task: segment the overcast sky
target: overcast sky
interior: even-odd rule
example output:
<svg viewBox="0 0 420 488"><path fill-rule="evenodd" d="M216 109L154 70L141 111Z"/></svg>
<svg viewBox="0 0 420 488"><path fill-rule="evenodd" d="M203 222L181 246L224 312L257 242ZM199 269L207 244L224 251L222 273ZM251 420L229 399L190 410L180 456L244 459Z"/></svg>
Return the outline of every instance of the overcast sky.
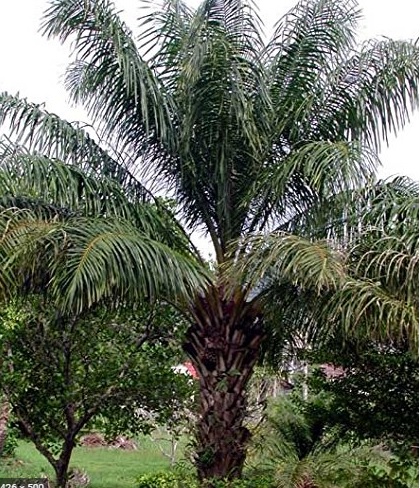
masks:
<svg viewBox="0 0 420 488"><path fill-rule="evenodd" d="M66 93L62 85L62 78L68 59L68 50L55 40L48 41L38 33L41 15L48 4L48 0L0 0L0 91L18 92L35 103L45 103L47 109L69 120L86 120L86 115L79 109L69 107ZM419 36L420 3L416 0L383 1L379 0L359 0L365 16L361 24L360 39L383 36L399 39L413 39ZM420 179L420 162L418 156L420 129L420 115L416 113L411 123L398 135L397 139L391 138L389 148L384 149L381 155L383 167L380 171L381 177L396 174L406 174L417 180ZM261 16L268 29L284 13L294 5L295 0L256 0L261 12ZM118 7L126 10L130 16L135 16L138 0L117 0ZM189 0L190 4L197 5L199 0Z"/></svg>

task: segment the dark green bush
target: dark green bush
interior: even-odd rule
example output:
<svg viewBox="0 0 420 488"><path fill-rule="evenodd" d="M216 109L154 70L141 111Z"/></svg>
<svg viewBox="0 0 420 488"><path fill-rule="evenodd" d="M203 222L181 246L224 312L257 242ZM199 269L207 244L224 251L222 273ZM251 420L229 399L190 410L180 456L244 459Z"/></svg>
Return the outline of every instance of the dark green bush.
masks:
<svg viewBox="0 0 420 488"><path fill-rule="evenodd" d="M150 474L142 474L137 480L137 488L199 488L199 484L197 478L190 474L185 473L185 469L180 472L175 471L167 472L162 472ZM270 488L273 486L271 482L268 478L259 476L259 477L240 479L229 481L219 480L213 483L214 488Z"/></svg>
<svg viewBox="0 0 420 488"><path fill-rule="evenodd" d="M18 430L13 426L9 425L7 431L7 435L5 444L2 452L0 453L0 457L4 458L7 457L13 457L18 444L19 434Z"/></svg>
<svg viewBox="0 0 420 488"><path fill-rule="evenodd" d="M198 482L194 476L183 473L178 473L174 471L172 472L162 472L146 474L141 475L137 480L137 488L199 488Z"/></svg>

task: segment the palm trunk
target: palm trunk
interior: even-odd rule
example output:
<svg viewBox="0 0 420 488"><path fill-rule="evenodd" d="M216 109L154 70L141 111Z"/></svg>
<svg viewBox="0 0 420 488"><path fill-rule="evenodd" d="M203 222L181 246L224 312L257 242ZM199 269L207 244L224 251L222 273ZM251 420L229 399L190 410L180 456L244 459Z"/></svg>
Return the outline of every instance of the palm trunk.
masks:
<svg viewBox="0 0 420 488"><path fill-rule="evenodd" d="M246 387L255 366L263 336L261 323L254 309L243 301L242 294L239 299L227 301L222 298L219 290L213 289L206 297L197 300L194 310L196 322L188 331L186 349L199 375L200 387L200 406L196 437L196 465L200 481L206 486L211 486L210 479L233 479L241 476L246 456L247 445L251 434L244 424L246 413Z"/></svg>

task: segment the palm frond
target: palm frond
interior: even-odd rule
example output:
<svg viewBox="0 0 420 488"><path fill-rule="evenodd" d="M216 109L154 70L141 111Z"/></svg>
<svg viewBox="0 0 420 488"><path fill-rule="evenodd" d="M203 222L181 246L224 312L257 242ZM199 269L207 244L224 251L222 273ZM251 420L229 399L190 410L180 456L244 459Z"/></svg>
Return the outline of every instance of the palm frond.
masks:
<svg viewBox="0 0 420 488"><path fill-rule="evenodd" d="M49 292L59 307L66 311L78 313L107 298L115 300L129 300L133 303L162 296L173 299L188 299L205 284L206 271L188 257L171 249L166 245L151 238L122 219L69 217L64 219L56 215L52 218L48 218L40 212L27 209L8 209L0 212L0 258L2 266L2 276L5 282L14 282L14 288L1 291L6 293L16 289L40 287Z"/></svg>
<svg viewBox="0 0 420 488"><path fill-rule="evenodd" d="M108 0L53 0L45 13L43 27L43 32L49 37L58 37L63 44L70 38L73 42L73 49L77 59L68 71L66 84L74 101L83 103L105 139L117 141L118 145L138 157L142 155L155 144L167 144L171 131L171 114L170 99L166 96L158 78L142 58L128 28L119 18L112 3Z"/></svg>
<svg viewBox="0 0 420 488"><path fill-rule="evenodd" d="M36 153L31 153L20 147L14 146L12 154L8 153L12 147L9 143L0 154L0 195L31 196L64 207L85 215L104 214L128 216L130 203L132 207L137 204L144 203L147 192L145 188L143 192L144 196L140 201L135 194L131 194L127 191L113 179L105 175L90 171L84 171L81 167L55 159L51 159Z"/></svg>
<svg viewBox="0 0 420 488"><path fill-rule="evenodd" d="M416 246L416 230L418 226L418 183L406 177L398 177L386 180L380 180L359 188L343 187L343 190L317 201L315 197L307 199L309 203L279 225L280 231L309 236L316 239L328 239L343 247L347 247L353 245L360 234L369 231L397 235L404 238L406 245Z"/></svg>
<svg viewBox="0 0 420 488"><path fill-rule="evenodd" d="M227 276L233 276L233 281L239 277L252 289L264 288L265 280L275 280L277 275L281 280L287 280L292 284L299 287L314 290L318 292L337 289L345 276L345 269L342 255L338 252L333 250L327 241L314 242L298 236L278 233L273 233L266 236L254 236L245 240L241 244L246 253L242 254L234 264L227 266Z"/></svg>
<svg viewBox="0 0 420 488"><path fill-rule="evenodd" d="M270 164L266 164L250 190L249 196L253 199L250 208L253 217L249 224L250 231L258 230L262 231L267 224L274 220L279 225L283 225L301 214L305 216L315 208L338 195L353 191L365 185L373 176L378 163L378 158L374 153L357 142L345 142L314 141L303 144L282 158L278 157Z"/></svg>
<svg viewBox="0 0 420 488"><path fill-rule="evenodd" d="M419 56L417 43L384 39L370 41L364 44L360 52L356 52L339 65L331 75L317 106L316 124L314 132L329 138L339 137L361 141L376 151L380 149L382 141L388 142L389 135L398 131L410 120L410 112L418 107Z"/></svg>
<svg viewBox="0 0 420 488"><path fill-rule="evenodd" d="M413 352L418 350L418 318L419 314L418 301L412 301L396 296L379 283L368 279L359 278L357 279L347 279L343 287L333 294L322 315L327 316L341 324L349 335L365 337L369 336L380 342L408 342Z"/></svg>
<svg viewBox="0 0 420 488"><path fill-rule="evenodd" d="M325 418L317 418L310 414L311 401L305 402L305 408L284 398L275 403L264 429L264 457L256 468L256 472L269 473L274 481L274 486L280 488L323 487L328 488L357 486L362 485L369 464L385 465L388 458L388 453L369 445L353 446L349 443L345 444L328 425Z"/></svg>
<svg viewBox="0 0 420 488"><path fill-rule="evenodd" d="M160 240L182 252L190 253L192 249L188 237L164 201L152 197L147 190L143 188L143 194L139 199L138 190L142 188L141 184L125 187L115 179L96 171L83 170L78 166L28 152L22 148L7 144L3 146L0 143L0 205L4 210L11 207L35 209L37 205L54 208L62 214L85 217L98 216L125 219L151 238Z"/></svg>
<svg viewBox="0 0 420 488"><path fill-rule="evenodd" d="M15 142L4 138L1 143L2 154L19 151L19 146L26 151L34 151L47 157L56 159L75 165L83 170L107 176L116 180L128 191L136 194L138 198L145 198L148 194L142 184L132 175L128 169L132 162L124 160L121 156L110 153L102 148L88 133L81 124L69 122L45 110L41 105L33 104L22 98L3 92L0 96L0 124L8 126L10 136L14 136Z"/></svg>
<svg viewBox="0 0 420 488"><path fill-rule="evenodd" d="M164 82L166 88L171 92L177 83L177 70L179 67L180 61L185 54L185 45L188 41L190 33L190 26L193 14L192 10L181 0L165 0L158 5L156 1L142 0L142 6L145 11L139 19L139 25L141 29L141 33L139 37L139 48L140 52L144 52L144 56L150 58L150 62L152 69L159 72L159 76Z"/></svg>
<svg viewBox="0 0 420 488"><path fill-rule="evenodd" d="M273 125L274 137L281 132L290 144L295 144L302 138L306 138L311 131L312 119L317 117L313 110L322 91L323 85L332 68L342 61L355 44L355 28L360 17L360 12L355 1L302 0L279 21L273 36L266 49L266 62L270 70L269 86L275 109L275 118Z"/></svg>

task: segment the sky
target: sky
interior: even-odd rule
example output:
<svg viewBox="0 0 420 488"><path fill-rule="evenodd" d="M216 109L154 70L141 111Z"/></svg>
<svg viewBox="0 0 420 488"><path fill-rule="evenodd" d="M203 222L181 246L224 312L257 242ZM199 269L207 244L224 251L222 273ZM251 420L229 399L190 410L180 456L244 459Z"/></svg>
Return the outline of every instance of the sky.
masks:
<svg viewBox="0 0 420 488"><path fill-rule="evenodd" d="M23 96L36 103L44 103L47 109L70 121L75 120L87 121L87 115L81 110L70 106L62 82L63 75L69 59L69 49L59 44L57 40L48 40L39 33L40 20L43 12L48 4L48 0L0 0L0 91L7 91L14 94L18 92ZM420 32L420 2L413 0L383 1L378 0L359 0L364 15L360 27L360 40L383 36L399 39L413 39L418 37ZM418 156L420 129L420 116L417 111L411 121L397 137L391 137L388 148L383 149L381 155L382 167L379 171L380 178L398 174L407 175L416 180L420 180L420 162ZM268 31L275 21L295 4L295 0L256 0L263 21ZM135 18L139 2L135 0L116 0L119 9L124 9L126 18L131 20ZM199 0L187 0L193 7L198 4Z"/></svg>

